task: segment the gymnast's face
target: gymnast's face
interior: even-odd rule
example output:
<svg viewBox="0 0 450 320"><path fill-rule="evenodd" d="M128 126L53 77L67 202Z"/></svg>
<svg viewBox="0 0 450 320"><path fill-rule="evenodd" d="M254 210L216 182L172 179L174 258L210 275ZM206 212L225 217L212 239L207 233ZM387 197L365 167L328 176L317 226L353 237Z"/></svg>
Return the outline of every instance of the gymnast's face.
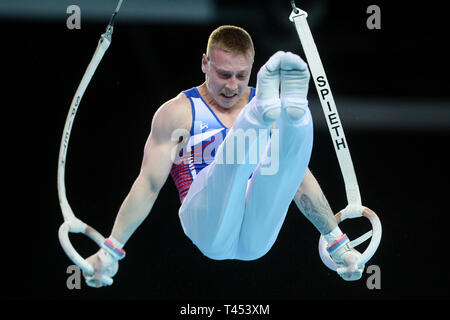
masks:
<svg viewBox="0 0 450 320"><path fill-rule="evenodd" d="M250 76L254 58L243 54L235 54L219 49L212 49L209 58L204 53L202 60L202 69L205 75L208 92L218 105L224 108L231 108L236 104L246 91Z"/></svg>

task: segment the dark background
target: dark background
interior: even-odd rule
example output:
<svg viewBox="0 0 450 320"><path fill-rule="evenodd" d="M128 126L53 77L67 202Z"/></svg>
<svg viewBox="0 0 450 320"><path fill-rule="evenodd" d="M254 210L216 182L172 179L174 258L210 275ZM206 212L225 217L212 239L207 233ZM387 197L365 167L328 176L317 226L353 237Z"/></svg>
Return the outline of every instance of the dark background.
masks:
<svg viewBox="0 0 450 320"><path fill-rule="evenodd" d="M256 261L213 261L203 256L184 235L177 217L179 202L176 189L170 178L164 187L149 216L126 245L127 257L122 261L113 286L94 290L82 283L82 290L69 290L66 286L68 259L59 245L57 231L63 220L58 202L56 182L57 159L62 131L71 100L115 6L114 0L105 8L104 19L82 21L81 30L68 30L65 23L68 16L63 9L60 18L2 16L1 20L3 85L2 107L7 150L3 155L7 191L4 195L3 250L3 293L7 298L36 300L109 299L141 299L157 301L244 300L316 300L361 299L366 300L449 299L450 273L447 267L449 229L448 194L449 83L447 75L449 54L446 18L443 7L414 7L407 2L349 1L344 6L336 1L323 1L323 11L310 14L310 25L332 88L352 155L364 204L378 213L384 228L379 250L368 264L377 264L381 271L381 290L369 290L366 285L367 273L358 282L345 282L323 265L317 251L319 234L293 204L272 251ZM292 51L304 56L295 29L287 19L291 10L289 1L215 1L217 15L204 23L122 20L119 12L112 41L84 96L72 131L66 169L67 197L76 215L106 236L110 233L116 213L138 173L153 114L160 105L183 90L200 84L205 80L199 65L210 31L222 24L235 24L246 28L253 37L256 53L251 85L256 86L256 71L277 50ZM342 177L312 81L310 99L315 121L315 142L310 166L336 212L345 207L346 201ZM381 7L381 30L368 30L366 9L372 3ZM84 257L98 249L82 235L71 234L72 242ZM369 223L354 220L341 226L353 238L367 230ZM296 2L307 11L314 6L311 1Z"/></svg>

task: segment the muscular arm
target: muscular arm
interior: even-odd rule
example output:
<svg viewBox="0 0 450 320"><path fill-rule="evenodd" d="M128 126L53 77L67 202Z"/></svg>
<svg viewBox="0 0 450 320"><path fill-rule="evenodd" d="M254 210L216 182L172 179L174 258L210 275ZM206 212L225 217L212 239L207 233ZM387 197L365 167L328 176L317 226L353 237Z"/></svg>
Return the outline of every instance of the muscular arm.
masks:
<svg viewBox="0 0 450 320"><path fill-rule="evenodd" d="M168 160L167 153L170 157L170 148L169 144L156 144L151 134L145 146L145 152L143 164L139 174L122 204L117 215L111 235L120 242L124 244L148 215L152 208L158 196L160 190L167 178L170 171L170 166L171 162ZM155 159L158 155L165 160ZM154 163L151 167L144 163Z"/></svg>
<svg viewBox="0 0 450 320"><path fill-rule="evenodd" d="M314 226L318 229L321 234L327 234L337 226L337 223L331 208L317 181L308 168L301 185L297 191L294 200L299 209Z"/></svg>
<svg viewBox="0 0 450 320"><path fill-rule="evenodd" d="M163 105L156 113L153 119L151 131L146 143L144 150L144 155L139 175L134 182L128 194L120 208L115 221L111 235L113 237L123 244L125 243L149 214L158 196L160 190L165 183L172 167L172 154L174 149L180 150L185 139L175 139L172 135L176 129L185 129L190 126L188 120L192 118L185 111L191 112L189 108L185 108L186 104L185 97L181 95Z"/></svg>
<svg viewBox="0 0 450 320"><path fill-rule="evenodd" d="M295 196L294 199L298 207L309 220L319 231L322 234L329 245L336 242L343 235L337 224L336 220L330 207L317 181L308 168L304 179ZM345 280L355 280L360 279L364 268L358 265L358 261L360 261L361 254L354 249L346 245L350 240L346 237L338 245L336 250L330 255L334 262L339 266L337 270L338 274Z"/></svg>

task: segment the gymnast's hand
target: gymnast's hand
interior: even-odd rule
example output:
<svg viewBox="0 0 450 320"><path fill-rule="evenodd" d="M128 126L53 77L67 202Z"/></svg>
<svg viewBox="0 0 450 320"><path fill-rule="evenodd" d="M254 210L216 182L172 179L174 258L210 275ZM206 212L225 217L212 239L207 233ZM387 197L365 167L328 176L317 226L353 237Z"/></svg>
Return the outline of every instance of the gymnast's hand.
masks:
<svg viewBox="0 0 450 320"><path fill-rule="evenodd" d="M94 274L87 274L83 271L83 275L85 278L87 286L98 288L112 284L112 277L117 273L118 269L118 261L112 254L105 250L106 249L101 248L98 252L86 259L87 262L91 264L94 270Z"/></svg>
<svg viewBox="0 0 450 320"><path fill-rule="evenodd" d="M331 257L337 266L337 272L344 280L349 281L359 280L361 277L364 269L364 265L359 265L359 260L360 262L362 254L350 246L350 241L345 234L342 237L330 245L327 249Z"/></svg>

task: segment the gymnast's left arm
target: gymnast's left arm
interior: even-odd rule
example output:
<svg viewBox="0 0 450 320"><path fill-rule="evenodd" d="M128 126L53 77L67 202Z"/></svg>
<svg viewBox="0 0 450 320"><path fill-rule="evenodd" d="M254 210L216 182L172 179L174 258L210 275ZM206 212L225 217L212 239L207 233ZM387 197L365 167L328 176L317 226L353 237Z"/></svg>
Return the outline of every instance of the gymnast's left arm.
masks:
<svg viewBox="0 0 450 320"><path fill-rule="evenodd" d="M351 248L349 239L340 229L335 218L332 210L328 202L317 181L308 168L301 184L294 197L294 201L299 209L324 237L328 244L328 252L335 263L339 266L338 273L344 280L357 280L361 278L364 266L358 267L358 263L361 255L357 250Z"/></svg>
<svg viewBox="0 0 450 320"><path fill-rule="evenodd" d="M316 228L323 235L327 234L337 227L337 223L332 210L329 204L316 179L308 168L301 184L295 195L294 200L299 209L305 216Z"/></svg>

